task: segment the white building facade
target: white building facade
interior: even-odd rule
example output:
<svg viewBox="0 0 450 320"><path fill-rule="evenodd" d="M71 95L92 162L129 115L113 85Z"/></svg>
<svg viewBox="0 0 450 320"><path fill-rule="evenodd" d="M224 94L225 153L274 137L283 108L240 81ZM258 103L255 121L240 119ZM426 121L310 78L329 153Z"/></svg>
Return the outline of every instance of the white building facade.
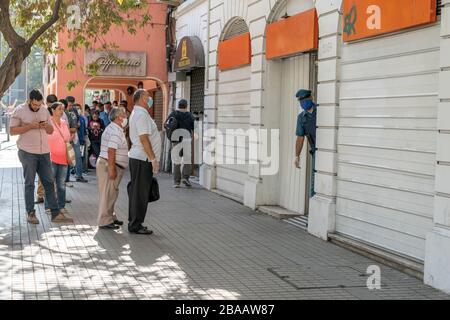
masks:
<svg viewBox="0 0 450 320"><path fill-rule="evenodd" d="M309 217L308 232L325 240L332 239L393 260L422 275L426 284L450 293L450 0L423 1L439 7L437 19L411 27L348 41L352 26L351 15L344 10L344 0L193 0L183 3L177 10L177 38L196 35L202 40L205 50L204 134L202 147L217 161L203 164L200 169L200 181L204 187L234 199L253 209L272 207ZM316 11L318 19L318 44L316 48L269 59L268 25L295 17L312 9ZM300 169L294 168L295 128L299 107L294 95L299 88L311 89L318 103L315 178L315 196L310 200L308 195L311 167L311 158L304 147ZM250 39L250 59L246 60L247 51L242 48L243 55L239 62L227 69L228 57L219 53L225 43L241 38L244 45L247 33ZM277 146L268 151L260 139L240 145L221 135L232 129L236 140L253 130L260 135L275 129L277 135L270 137ZM277 171L269 173L268 153L278 159ZM232 154L237 161L241 154L248 160L230 164L225 161ZM185 82L179 84L181 95L186 96Z"/></svg>

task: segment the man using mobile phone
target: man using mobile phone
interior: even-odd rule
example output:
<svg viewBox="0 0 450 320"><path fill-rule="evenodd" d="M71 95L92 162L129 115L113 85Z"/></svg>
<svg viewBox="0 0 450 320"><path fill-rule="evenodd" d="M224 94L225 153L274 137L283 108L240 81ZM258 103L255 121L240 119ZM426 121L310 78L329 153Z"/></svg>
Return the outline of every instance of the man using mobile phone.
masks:
<svg viewBox="0 0 450 320"><path fill-rule="evenodd" d="M47 135L53 133L54 129L50 120L50 115L47 109L43 105L43 96L41 92L35 89L30 92L28 101L24 104L17 107L11 117L10 128L11 135L20 135L17 142L19 158L22 164L25 183L25 200L27 215L27 221L31 224L40 224L36 216L34 199L35 183L36 174L38 174L45 191L45 196L48 202L52 217L51 221L56 223L65 222L73 222L73 220L65 216L59 211L54 188L54 183Z"/></svg>

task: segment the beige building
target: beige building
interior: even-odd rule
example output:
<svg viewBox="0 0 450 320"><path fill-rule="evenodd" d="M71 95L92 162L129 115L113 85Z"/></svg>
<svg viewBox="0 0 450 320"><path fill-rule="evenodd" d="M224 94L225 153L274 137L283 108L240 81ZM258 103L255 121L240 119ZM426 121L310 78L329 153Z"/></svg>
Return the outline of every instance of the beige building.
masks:
<svg viewBox="0 0 450 320"><path fill-rule="evenodd" d="M217 161L203 164L200 169L200 180L203 186L255 209L308 216L308 232L325 240L331 240L374 254L424 278L425 283L450 293L450 109L450 0L427 0L418 4L414 1L396 11L410 13L397 19L384 14L386 6L399 6L397 2L378 0L373 2L348 0L209 0L193 0L184 2L177 10L177 36L197 35L205 48L204 121L203 150L222 160L234 155L235 165ZM311 162L305 147L302 159L302 169L294 169L295 127L299 107L294 95L299 88L311 88L318 101L315 187L316 195L310 200L307 194ZM233 130L236 140L240 134L248 139L249 130L277 130L277 148L272 150L279 160L276 172L267 175L267 152L259 141L253 146L250 138L242 147L220 136L221 131ZM288 43L285 54L272 52L279 38L298 37L303 40L314 32L313 23L298 25L291 34L283 30L299 16L313 9L317 15L317 46L294 46ZM267 30L279 30L275 39ZM247 154L246 161L239 161L239 154ZM179 88L186 87L188 82L179 82ZM308 28L307 33L296 32Z"/></svg>

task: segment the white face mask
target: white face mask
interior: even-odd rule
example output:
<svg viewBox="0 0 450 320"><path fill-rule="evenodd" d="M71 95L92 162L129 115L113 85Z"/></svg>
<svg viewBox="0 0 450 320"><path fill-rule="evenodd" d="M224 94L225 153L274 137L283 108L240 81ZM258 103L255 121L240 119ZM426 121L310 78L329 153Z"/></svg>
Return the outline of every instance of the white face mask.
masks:
<svg viewBox="0 0 450 320"><path fill-rule="evenodd" d="M121 125L124 129L128 124L128 119L126 118L125 117L122 121Z"/></svg>

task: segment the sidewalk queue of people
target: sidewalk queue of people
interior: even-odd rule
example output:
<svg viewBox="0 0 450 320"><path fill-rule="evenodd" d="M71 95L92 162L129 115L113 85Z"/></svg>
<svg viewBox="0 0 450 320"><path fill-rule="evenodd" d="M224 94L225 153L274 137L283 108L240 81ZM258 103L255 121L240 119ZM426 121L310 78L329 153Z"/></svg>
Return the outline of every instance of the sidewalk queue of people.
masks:
<svg viewBox="0 0 450 320"><path fill-rule="evenodd" d="M148 205L155 193L160 193L153 177L158 171L162 146L160 135L155 122L149 114L154 102L146 89L139 89L133 94L134 110L129 114L127 101L102 104L94 100L92 107L85 106L84 111L72 96L60 100L54 95L48 95L45 105L43 94L38 90L32 90L26 103L15 108L11 117L10 134L20 136L17 142L19 158L22 164L25 183L25 202L28 222L32 224L40 224L35 207L36 203L45 203L45 208L53 223L70 223L74 221L65 207L71 201L66 198L66 186L73 187L69 177L74 173L77 182L88 183L82 174L95 167L98 183L99 198L98 215L98 224L101 229L117 229L125 223L119 220L114 209L119 193L119 186L127 168L130 167L131 179L127 187L129 199L129 208L128 229L130 233L149 235L154 232L143 225ZM38 197L35 203L34 198L36 174L38 177Z"/></svg>

